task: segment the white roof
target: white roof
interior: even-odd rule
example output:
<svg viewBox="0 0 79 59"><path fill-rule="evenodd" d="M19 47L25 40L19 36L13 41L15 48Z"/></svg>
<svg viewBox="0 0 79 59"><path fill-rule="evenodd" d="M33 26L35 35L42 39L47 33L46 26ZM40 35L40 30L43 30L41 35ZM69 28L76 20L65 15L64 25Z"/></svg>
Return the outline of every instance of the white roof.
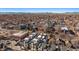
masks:
<svg viewBox="0 0 79 59"><path fill-rule="evenodd" d="M46 33L42 34L45 35L46 35Z"/></svg>
<svg viewBox="0 0 79 59"><path fill-rule="evenodd" d="M42 36L43 39L45 36Z"/></svg>
<svg viewBox="0 0 79 59"><path fill-rule="evenodd" d="M39 39L34 38L33 41L33 43L37 43L37 40Z"/></svg>
<svg viewBox="0 0 79 59"><path fill-rule="evenodd" d="M17 33L12 34L15 36L21 36L26 34L26 32L21 31Z"/></svg>
<svg viewBox="0 0 79 59"><path fill-rule="evenodd" d="M41 38L43 36L39 35L38 38Z"/></svg>
<svg viewBox="0 0 79 59"><path fill-rule="evenodd" d="M68 30L68 28L66 27L61 27L61 30Z"/></svg>
<svg viewBox="0 0 79 59"><path fill-rule="evenodd" d="M24 40L29 40L29 38L25 38Z"/></svg>
<svg viewBox="0 0 79 59"><path fill-rule="evenodd" d="M39 39L34 38L33 40L37 41Z"/></svg>

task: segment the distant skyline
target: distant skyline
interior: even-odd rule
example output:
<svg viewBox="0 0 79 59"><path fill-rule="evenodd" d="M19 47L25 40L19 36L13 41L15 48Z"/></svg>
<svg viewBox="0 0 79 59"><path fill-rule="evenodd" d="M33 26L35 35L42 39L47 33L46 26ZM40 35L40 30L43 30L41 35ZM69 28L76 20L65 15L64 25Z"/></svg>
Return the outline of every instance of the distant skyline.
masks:
<svg viewBox="0 0 79 59"><path fill-rule="evenodd" d="M79 12L79 8L0 8L0 12L21 12L32 13L36 13L47 12L51 13L49 12L55 13L59 13L72 12Z"/></svg>

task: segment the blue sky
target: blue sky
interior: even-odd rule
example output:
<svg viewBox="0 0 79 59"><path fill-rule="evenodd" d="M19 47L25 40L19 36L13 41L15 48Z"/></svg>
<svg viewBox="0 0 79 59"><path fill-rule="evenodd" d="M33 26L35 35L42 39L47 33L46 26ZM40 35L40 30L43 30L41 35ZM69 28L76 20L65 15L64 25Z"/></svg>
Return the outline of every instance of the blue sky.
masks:
<svg viewBox="0 0 79 59"><path fill-rule="evenodd" d="M52 12L57 13L70 12L79 12L79 8L0 8L0 12L35 12L33 13L38 12Z"/></svg>

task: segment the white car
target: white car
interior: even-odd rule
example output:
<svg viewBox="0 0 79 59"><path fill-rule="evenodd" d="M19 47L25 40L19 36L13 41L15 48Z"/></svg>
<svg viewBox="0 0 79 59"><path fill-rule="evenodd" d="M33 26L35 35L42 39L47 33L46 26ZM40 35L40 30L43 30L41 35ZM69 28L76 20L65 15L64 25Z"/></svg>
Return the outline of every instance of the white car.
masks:
<svg viewBox="0 0 79 59"><path fill-rule="evenodd" d="M39 35L38 36L37 38L41 38L43 36Z"/></svg>
<svg viewBox="0 0 79 59"><path fill-rule="evenodd" d="M29 41L29 38L25 38L24 41L27 42Z"/></svg>

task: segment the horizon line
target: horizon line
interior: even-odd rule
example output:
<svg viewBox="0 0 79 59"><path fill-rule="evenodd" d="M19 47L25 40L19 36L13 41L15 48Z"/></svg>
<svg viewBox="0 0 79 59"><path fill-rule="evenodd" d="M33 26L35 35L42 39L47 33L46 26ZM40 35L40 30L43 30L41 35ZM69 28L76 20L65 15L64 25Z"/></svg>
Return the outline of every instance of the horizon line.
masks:
<svg viewBox="0 0 79 59"><path fill-rule="evenodd" d="M32 13L47 13L45 12L52 13L60 13L73 12L79 12L79 8L0 8L0 12L19 12Z"/></svg>

